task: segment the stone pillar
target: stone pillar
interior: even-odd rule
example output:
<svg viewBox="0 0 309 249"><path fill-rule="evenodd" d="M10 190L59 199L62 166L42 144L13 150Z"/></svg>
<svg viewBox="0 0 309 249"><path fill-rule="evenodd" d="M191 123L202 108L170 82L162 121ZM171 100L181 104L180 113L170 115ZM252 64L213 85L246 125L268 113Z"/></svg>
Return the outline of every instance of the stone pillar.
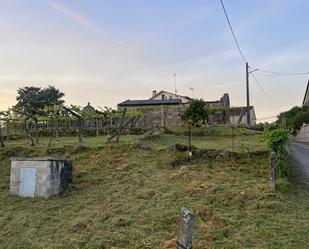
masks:
<svg viewBox="0 0 309 249"><path fill-rule="evenodd" d="M181 208L181 215L180 220L178 233L176 243L176 249L191 249L193 248L192 243L193 233L195 222L195 217L194 213L185 208Z"/></svg>
<svg viewBox="0 0 309 249"><path fill-rule="evenodd" d="M270 171L270 191L273 192L275 191L276 185L276 175L277 159L277 153L273 151L271 153Z"/></svg>

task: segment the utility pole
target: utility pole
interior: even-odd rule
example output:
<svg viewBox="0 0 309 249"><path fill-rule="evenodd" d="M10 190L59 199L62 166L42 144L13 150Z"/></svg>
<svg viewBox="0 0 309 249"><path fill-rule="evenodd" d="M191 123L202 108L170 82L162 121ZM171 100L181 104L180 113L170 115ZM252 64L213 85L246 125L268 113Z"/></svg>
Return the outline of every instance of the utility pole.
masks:
<svg viewBox="0 0 309 249"><path fill-rule="evenodd" d="M250 103L249 88L249 66L247 61L246 64L246 93L247 97L246 95L247 99L247 124L250 126L251 125L250 120Z"/></svg>

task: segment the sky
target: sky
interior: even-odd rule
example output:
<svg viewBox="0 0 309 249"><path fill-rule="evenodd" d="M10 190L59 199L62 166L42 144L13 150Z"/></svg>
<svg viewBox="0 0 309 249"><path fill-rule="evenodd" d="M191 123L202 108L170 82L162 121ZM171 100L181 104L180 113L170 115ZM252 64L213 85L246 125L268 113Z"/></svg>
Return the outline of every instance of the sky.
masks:
<svg viewBox="0 0 309 249"><path fill-rule="evenodd" d="M219 0L54 0L0 0L0 110L4 110L16 103L16 92L19 87L52 85L64 92L66 103L84 106L89 102L94 106L107 106L116 107L117 103L130 99L146 99L151 97L152 90L161 90L174 91L174 81L173 74L176 73L178 93L192 97L193 86L195 97L207 100L218 100L225 93L229 93L232 106L246 106L245 65L237 50L220 4ZM307 30L309 1L305 0L224 0L225 6L241 48L252 69L259 68L273 71L294 72L309 72L309 34ZM301 106L309 76L293 76L271 75L256 71L256 77L271 100L267 98L257 83L250 76L250 97L259 122L297 105Z"/></svg>

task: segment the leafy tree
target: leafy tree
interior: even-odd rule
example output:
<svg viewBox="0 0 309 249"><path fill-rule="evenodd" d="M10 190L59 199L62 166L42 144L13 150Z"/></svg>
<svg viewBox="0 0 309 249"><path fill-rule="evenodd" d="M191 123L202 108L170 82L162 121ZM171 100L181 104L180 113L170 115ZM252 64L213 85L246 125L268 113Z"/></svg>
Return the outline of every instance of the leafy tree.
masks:
<svg viewBox="0 0 309 249"><path fill-rule="evenodd" d="M16 98L17 104L13 107L14 111L24 116L25 116L24 124L25 126L26 132L32 143L31 146L38 142L38 115L45 115L44 111L45 107L49 107L62 104L65 101L61 98L65 95L53 86L49 86L46 88L35 87L31 86L32 87L27 87L19 88L17 91L18 94ZM29 128L27 126L27 121L31 119L34 121L35 131L35 142L29 132Z"/></svg>
<svg viewBox="0 0 309 249"><path fill-rule="evenodd" d="M290 129L294 128L295 117L300 113L303 113L309 111L309 107L307 106L300 107L296 106L295 106L288 111L280 113L278 117L277 124L282 124L285 119L285 122L288 129Z"/></svg>
<svg viewBox="0 0 309 249"><path fill-rule="evenodd" d="M58 89L57 89L53 86L49 86L46 88L42 89L42 90L41 94L44 102L44 106L49 106L60 105L64 103L65 101L61 98L63 98L65 94Z"/></svg>
<svg viewBox="0 0 309 249"><path fill-rule="evenodd" d="M43 108L63 104L64 102L63 98L65 94L61 92L53 86L49 86L46 88L42 89L39 87L27 87L19 88L17 92L18 94L16 98L17 104L13 108L18 111L23 113L24 115L31 116L41 113L43 113Z"/></svg>
<svg viewBox="0 0 309 249"><path fill-rule="evenodd" d="M305 112L298 113L295 117L294 120L293 128L299 130L300 128L303 124L304 123L309 123L309 111Z"/></svg>
<svg viewBox="0 0 309 249"><path fill-rule="evenodd" d="M188 135L189 147L191 150L191 140L192 142L191 129L192 125L195 125L201 122L203 122L207 121L208 117L208 113L206 108L206 104L205 101L196 99L195 99L193 100L192 100L189 106L184 112L182 116L182 119L186 121L188 124Z"/></svg>

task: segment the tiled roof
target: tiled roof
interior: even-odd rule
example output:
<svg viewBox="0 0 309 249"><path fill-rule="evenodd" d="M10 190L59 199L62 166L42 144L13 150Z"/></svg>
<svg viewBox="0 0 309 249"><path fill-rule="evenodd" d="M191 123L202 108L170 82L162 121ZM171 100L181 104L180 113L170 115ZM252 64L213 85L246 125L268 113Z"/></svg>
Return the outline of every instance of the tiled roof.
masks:
<svg viewBox="0 0 309 249"><path fill-rule="evenodd" d="M182 103L180 99L166 99L162 100L127 100L118 104L118 106L137 106L154 105L175 105L180 104Z"/></svg>
<svg viewBox="0 0 309 249"><path fill-rule="evenodd" d="M185 98L189 100L191 100L191 98L190 97L177 94L162 90L160 91L150 98L150 100L151 100L156 97L163 93L174 95L178 97Z"/></svg>

